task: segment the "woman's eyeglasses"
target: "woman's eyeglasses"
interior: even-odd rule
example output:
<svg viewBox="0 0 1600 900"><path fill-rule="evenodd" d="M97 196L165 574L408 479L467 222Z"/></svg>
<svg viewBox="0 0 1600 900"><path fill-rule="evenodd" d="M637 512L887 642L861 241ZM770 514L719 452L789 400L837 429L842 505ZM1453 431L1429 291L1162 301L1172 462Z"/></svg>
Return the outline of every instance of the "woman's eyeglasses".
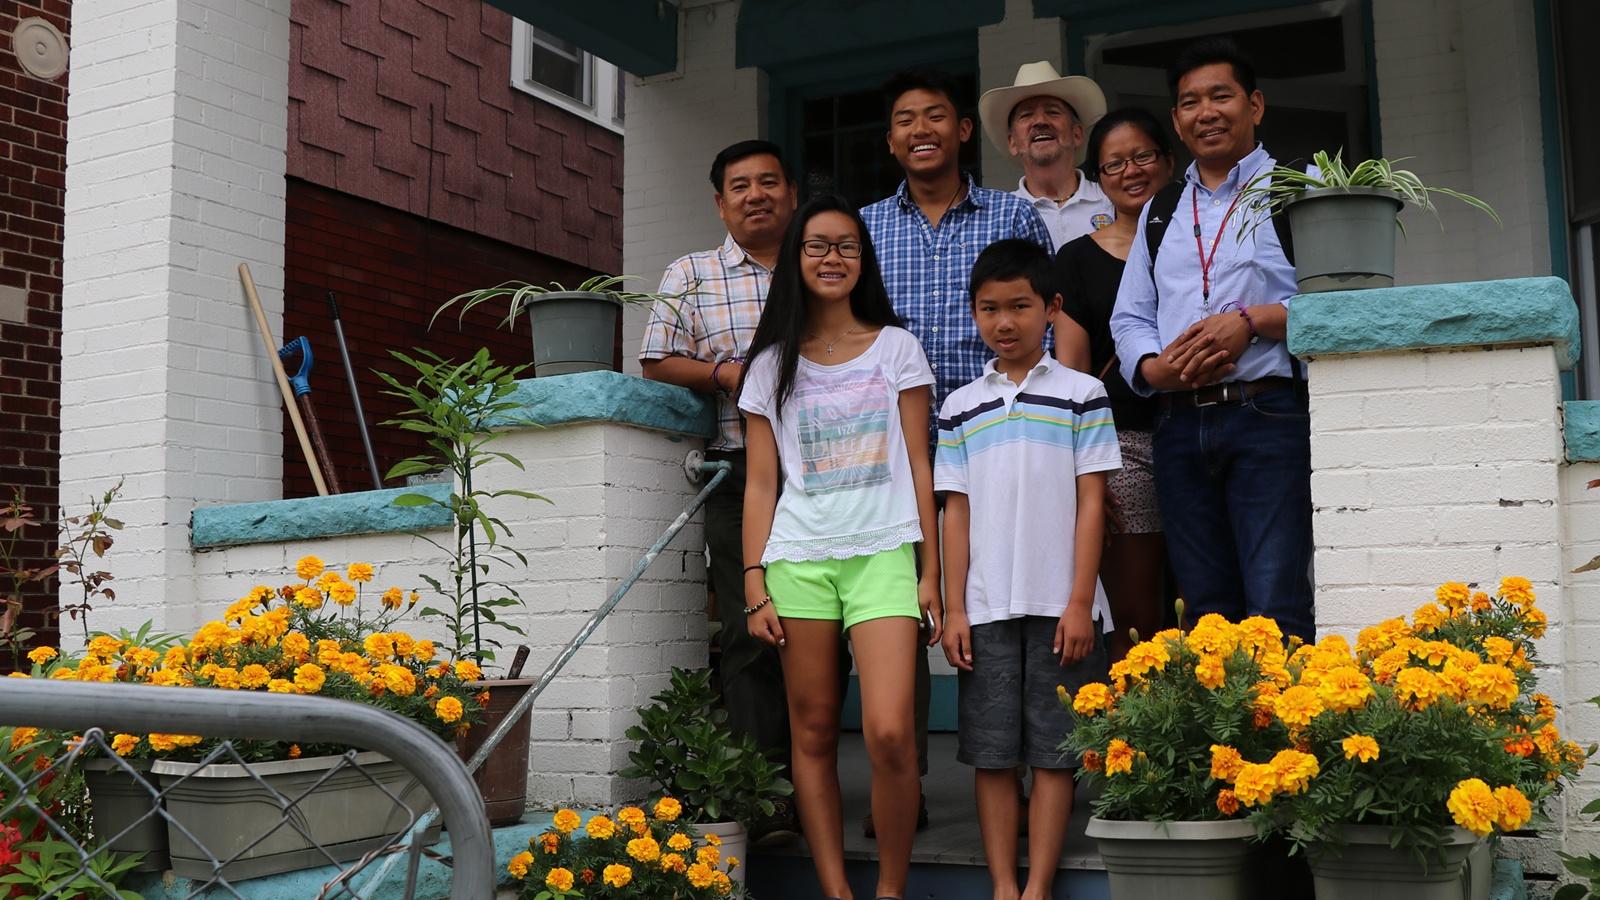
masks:
<svg viewBox="0 0 1600 900"><path fill-rule="evenodd" d="M840 256L847 259L859 258L862 253L862 243L855 241L832 242L820 240L807 240L801 243L802 252L808 257L819 258L827 256L831 249L837 249Z"/></svg>
<svg viewBox="0 0 1600 900"><path fill-rule="evenodd" d="M1157 161L1161 155L1158 151L1146 149L1135 154L1130 158L1121 158L1112 160L1100 165L1099 170L1103 175L1115 175L1124 171L1130 162L1140 168L1147 168Z"/></svg>

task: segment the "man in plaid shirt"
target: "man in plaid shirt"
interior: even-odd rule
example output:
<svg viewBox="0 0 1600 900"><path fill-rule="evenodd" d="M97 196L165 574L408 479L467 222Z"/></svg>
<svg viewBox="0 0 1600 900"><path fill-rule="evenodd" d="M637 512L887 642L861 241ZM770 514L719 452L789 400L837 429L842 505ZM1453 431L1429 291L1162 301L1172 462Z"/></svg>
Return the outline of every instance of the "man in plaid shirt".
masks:
<svg viewBox="0 0 1600 900"><path fill-rule="evenodd" d="M1025 238L1053 250L1048 230L1036 211L1026 202L1009 193L980 187L959 169L959 147L972 136L973 121L958 111L951 78L935 70L911 70L894 75L882 90L889 113L888 147L906 175L895 194L860 210L871 235L891 302L905 325L921 342L935 374L933 409L935 414L949 393L980 376L991 354L979 336L970 308L968 282L974 261L989 244L1005 238ZM930 415L930 448L937 440L936 415Z"/></svg>
<svg viewBox="0 0 1600 900"><path fill-rule="evenodd" d="M1008 193L980 187L959 169L959 147L972 136L973 121L958 110L954 85L948 76L935 70L909 70L894 75L882 88L889 118L887 145L906 175L894 195L862 208L892 305L905 327L920 340L936 378L929 418L929 449L938 441L937 413L949 393L980 376L991 354L979 335L970 307L967 284L976 258L991 242L1007 238L1026 238L1049 250L1054 249L1046 226L1030 204ZM927 774L927 721L931 680L926 653L918 655L916 725L920 770ZM927 824L925 799L917 821L919 829ZM874 831L870 814L863 825L870 837Z"/></svg>
<svg viewBox="0 0 1600 900"><path fill-rule="evenodd" d="M731 462L731 474L705 504L705 535L710 554L709 576L723 627L719 633L721 687L731 727L754 737L758 745L783 761L790 757L790 741L786 699L780 661L775 649L749 635L744 610L742 530L745 459L742 421L732 396L740 381L745 354L760 318L780 244L796 207L796 190L778 146L754 139L732 145L717 154L710 170L717 210L729 233L718 249L688 254L668 265L659 290L683 299L657 303L647 326L639 356L645 378L680 385L716 398L719 434L708 445L707 459ZM793 814L784 802L773 819L752 824L752 838L765 845L797 837Z"/></svg>

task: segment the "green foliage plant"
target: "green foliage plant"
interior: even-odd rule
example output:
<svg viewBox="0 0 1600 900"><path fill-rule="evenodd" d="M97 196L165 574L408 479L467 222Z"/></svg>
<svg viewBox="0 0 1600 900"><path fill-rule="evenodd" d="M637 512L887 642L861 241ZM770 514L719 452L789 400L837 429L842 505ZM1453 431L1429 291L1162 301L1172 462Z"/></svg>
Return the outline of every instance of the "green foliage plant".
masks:
<svg viewBox="0 0 1600 900"><path fill-rule="evenodd" d="M727 712L718 707L718 694L712 684L710 669L689 670L674 668L668 688L652 697L654 703L639 710L640 724L629 728L625 737L640 744L630 755L632 765L619 772L623 777L650 779L661 796L676 798L683 804L687 821L702 823L732 821L748 824L760 816L772 816L775 800L793 793L791 782L781 776L782 767L770 759L749 735L735 735L726 724Z"/></svg>
<svg viewBox="0 0 1600 900"><path fill-rule="evenodd" d="M504 300L508 307L500 325L507 327L513 326L518 318L526 312L529 305L544 295L554 293L585 293L600 294L622 305L650 305L662 300L678 300L685 294L663 294L655 292L639 292L624 290L621 286L629 281L636 280L639 276L623 275L615 276L595 275L569 289L558 282L552 282L548 285L538 285L522 281L509 281L493 287L462 293L445 302L435 313L429 325L447 310L459 304L458 319L463 319L468 312L481 304Z"/></svg>
<svg viewBox="0 0 1600 900"><path fill-rule="evenodd" d="M522 606L522 597L510 584L490 578L495 565L526 564L526 556L503 540L512 534L504 522L486 512L483 504L506 496L548 502L544 497L526 490L506 488L489 491L474 487L474 474L485 463L495 459L522 470L526 467L515 456L489 447L503 433L492 430L490 423L522 407L510 398L526 366L508 367L495 363L485 347L463 362L450 361L422 349L411 355L391 350L391 355L411 369L414 376L409 382L379 371L379 377L391 388L385 392L410 404L397 418L382 423L421 435L430 452L404 459L390 468L388 479L444 472L451 478L451 493L443 499L416 492L401 493L393 502L400 507L440 506L450 512L453 538L448 545L420 532L415 534L450 557L445 579L422 575L431 587L448 600L448 607L425 606L419 613L444 622L449 636L446 648L453 660L468 657L479 663L492 661L501 642L493 635L496 629L522 635L525 630L501 617L505 609Z"/></svg>
<svg viewBox="0 0 1600 900"><path fill-rule="evenodd" d="M45 839L17 845L18 858L5 874L0 874L0 887L10 888L9 897L15 900L44 900L48 898L72 898L105 897L103 885L113 886L117 900L141 900L141 893L117 887L123 877L142 860L143 853L123 854L101 851L81 860L77 849L62 839Z"/></svg>
<svg viewBox="0 0 1600 900"><path fill-rule="evenodd" d="M1427 186L1418 175L1409 170L1397 168L1396 164L1412 157L1404 157L1391 160L1381 158L1364 160L1352 168L1342 160L1342 149L1331 156L1325 151L1316 151L1310 171L1279 165L1251 180L1241 192L1241 204L1261 209L1266 215L1245 218L1241 224L1241 235L1245 235L1309 191L1324 189L1370 189L1390 193L1407 205L1415 206L1437 217L1438 213L1432 198L1437 195L1456 199L1488 215L1498 224L1501 220L1496 211L1486 202L1469 194L1445 188Z"/></svg>

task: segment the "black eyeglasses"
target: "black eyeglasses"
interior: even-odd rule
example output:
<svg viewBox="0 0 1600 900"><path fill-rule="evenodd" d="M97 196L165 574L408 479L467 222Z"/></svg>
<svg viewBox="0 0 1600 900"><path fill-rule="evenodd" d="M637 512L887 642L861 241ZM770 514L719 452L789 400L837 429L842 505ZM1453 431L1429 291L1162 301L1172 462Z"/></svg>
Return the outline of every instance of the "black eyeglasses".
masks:
<svg viewBox="0 0 1600 900"><path fill-rule="evenodd" d="M843 258L852 259L861 257L863 245L859 242L850 240L838 242L832 242L814 239L804 241L801 246L802 251L807 257L819 258L827 256L831 249L837 249L839 254Z"/></svg>
<svg viewBox="0 0 1600 900"><path fill-rule="evenodd" d="M1104 175L1114 175L1124 171L1130 162L1141 168L1146 168L1153 164L1161 155L1158 151L1146 149L1135 154L1130 158L1121 158L1112 160L1101 165L1098 170Z"/></svg>

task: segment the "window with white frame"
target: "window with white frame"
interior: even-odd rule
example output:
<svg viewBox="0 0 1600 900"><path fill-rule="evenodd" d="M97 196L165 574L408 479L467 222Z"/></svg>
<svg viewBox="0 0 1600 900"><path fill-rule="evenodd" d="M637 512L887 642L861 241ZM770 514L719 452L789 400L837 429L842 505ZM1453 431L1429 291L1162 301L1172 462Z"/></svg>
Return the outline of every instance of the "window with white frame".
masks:
<svg viewBox="0 0 1600 900"><path fill-rule="evenodd" d="M618 132L623 130L624 114L625 74L614 65L593 55L567 40L520 20L514 20L511 82L512 86Z"/></svg>

